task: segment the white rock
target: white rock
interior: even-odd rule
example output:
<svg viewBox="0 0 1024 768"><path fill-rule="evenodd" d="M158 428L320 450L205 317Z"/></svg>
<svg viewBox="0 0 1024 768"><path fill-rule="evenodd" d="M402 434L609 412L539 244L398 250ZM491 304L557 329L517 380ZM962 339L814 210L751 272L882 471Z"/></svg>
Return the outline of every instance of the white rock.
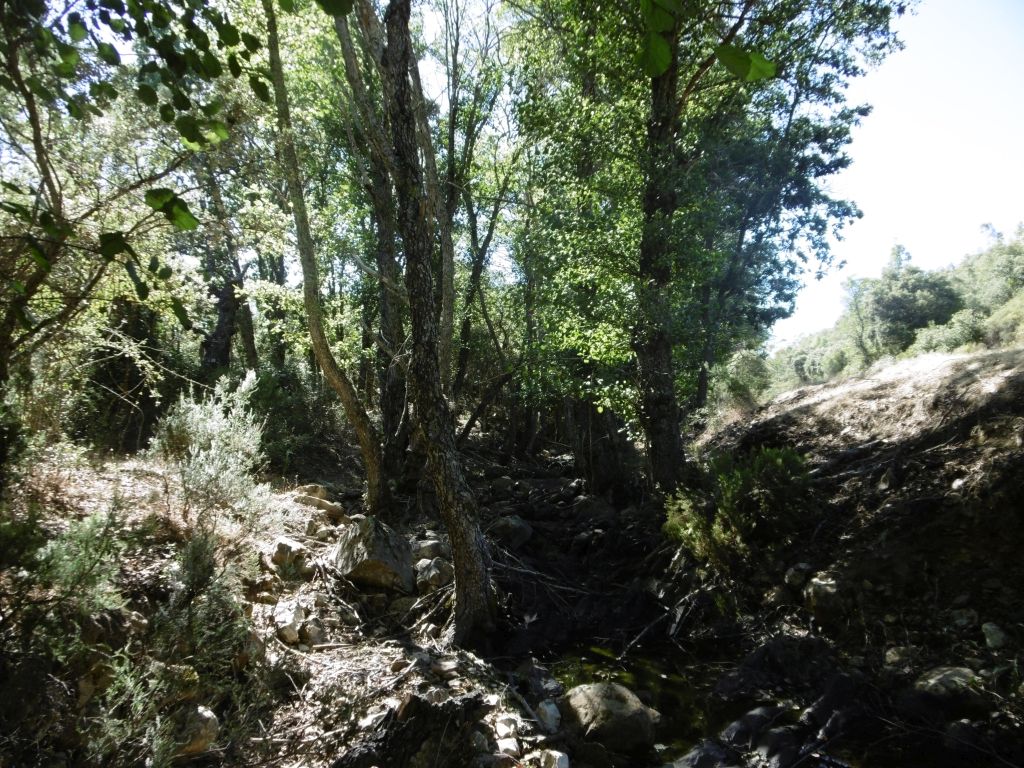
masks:
<svg viewBox="0 0 1024 768"><path fill-rule="evenodd" d="M986 622L981 628L986 640L987 646L993 650L998 650L1004 648L1009 642L1009 637L1005 631L1000 628L997 624L990 622Z"/></svg>
<svg viewBox="0 0 1024 768"><path fill-rule="evenodd" d="M567 754L556 750L545 750L541 752L540 763L541 768L569 768L570 764L569 759Z"/></svg>
<svg viewBox="0 0 1024 768"><path fill-rule="evenodd" d="M499 739L503 739L511 737L515 737L518 733L518 723L515 717L505 715L497 719L495 727L495 733Z"/></svg>
<svg viewBox="0 0 1024 768"><path fill-rule="evenodd" d="M293 644L299 642L299 632L306 615L305 609L296 601L292 600L278 602L275 607L273 617L278 636L284 643Z"/></svg>
<svg viewBox="0 0 1024 768"><path fill-rule="evenodd" d="M551 700L544 700L535 708L539 723L543 730L550 734L556 733L559 729L561 722L561 714L556 703Z"/></svg>
<svg viewBox="0 0 1024 768"><path fill-rule="evenodd" d="M520 749L518 741L514 738L503 738L497 740L497 744L498 752L513 757L518 757L520 754Z"/></svg>

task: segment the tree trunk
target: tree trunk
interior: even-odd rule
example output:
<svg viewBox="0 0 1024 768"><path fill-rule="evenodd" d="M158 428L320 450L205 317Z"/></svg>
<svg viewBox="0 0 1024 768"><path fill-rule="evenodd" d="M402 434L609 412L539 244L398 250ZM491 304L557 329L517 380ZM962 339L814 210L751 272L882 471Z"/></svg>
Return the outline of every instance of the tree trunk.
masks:
<svg viewBox="0 0 1024 768"><path fill-rule="evenodd" d="M371 514L385 514L389 501L389 489L382 476L382 456L380 439L353 385L334 357L325 334L323 314L320 304L318 266L302 187L300 170L294 142L287 93L284 80L273 0L262 0L267 23L269 61L276 105L281 160L293 212L303 277L303 295L313 351L327 381L339 396L348 419L356 434L367 477L367 504Z"/></svg>
<svg viewBox="0 0 1024 768"><path fill-rule="evenodd" d="M486 546L476 518L476 502L464 477L454 438L453 420L443 393L438 351L439 337L431 263L434 244L433 208L425 198L416 132L416 118L409 74L413 63L409 30L410 0L392 0L385 15L387 42L383 65L394 90L389 105L395 160L395 182L399 213L398 220L406 258L406 284L409 296L413 338L412 360L409 372L418 422L424 435L427 453L426 465L452 545L456 578L453 641L465 643L475 632L493 629L493 611Z"/></svg>
<svg viewBox="0 0 1024 768"><path fill-rule="evenodd" d="M647 142L647 166L643 203L643 226L640 245L638 297L639 321L633 337L633 348L638 360L641 390L641 418L648 441L648 458L652 482L661 493L669 494L677 488L684 469L684 455L680 427L680 414L675 388L670 331L671 310L670 292L672 272L672 253L670 240L671 216L676 206L675 186L677 181L674 160L674 134L678 66L676 34L673 30L670 42L673 57L665 73L651 80L651 98Z"/></svg>

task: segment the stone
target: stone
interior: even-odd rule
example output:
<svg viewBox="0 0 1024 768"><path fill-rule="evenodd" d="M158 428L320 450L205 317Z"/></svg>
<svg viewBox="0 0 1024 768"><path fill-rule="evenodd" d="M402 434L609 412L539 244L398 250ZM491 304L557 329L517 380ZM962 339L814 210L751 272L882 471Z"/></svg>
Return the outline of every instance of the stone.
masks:
<svg viewBox="0 0 1024 768"><path fill-rule="evenodd" d="M515 717L506 715L499 718L495 724L495 733L498 738L508 738L518 735L518 722Z"/></svg>
<svg viewBox="0 0 1024 768"><path fill-rule="evenodd" d="M833 622L845 612L845 608L836 579L825 575L819 575L810 579L803 591L804 598L806 607L818 624L825 625Z"/></svg>
<svg viewBox="0 0 1024 768"><path fill-rule="evenodd" d="M287 644L297 644L300 639L300 630L306 615L305 609L295 600L285 600L277 603L274 609L273 618L278 637Z"/></svg>
<svg viewBox="0 0 1024 768"><path fill-rule="evenodd" d="M704 740L683 756L664 768L727 768L741 764L734 753L715 741L709 740Z"/></svg>
<svg viewBox="0 0 1024 768"><path fill-rule="evenodd" d="M775 722L786 712L786 708L779 706L761 706L750 711L724 728L718 737L726 744L741 749L748 749L755 744L761 732Z"/></svg>
<svg viewBox="0 0 1024 768"><path fill-rule="evenodd" d="M451 583L454 579L454 570L452 565L439 556L429 560L425 558L416 563L416 582L418 591L423 595L434 591Z"/></svg>
<svg viewBox="0 0 1024 768"><path fill-rule="evenodd" d="M993 650L999 650L1007 646L1010 640L1008 634L996 624L991 622L986 622L981 628L986 640L986 645Z"/></svg>
<svg viewBox="0 0 1024 768"><path fill-rule="evenodd" d="M796 589L800 589L805 585L810 574L813 570L812 565L805 563L798 563L786 571L784 578L785 584L791 588Z"/></svg>
<svg viewBox="0 0 1024 768"><path fill-rule="evenodd" d="M662 718L657 711L644 705L636 695L622 685L609 682L583 684L570 690L564 698L563 716L588 739L595 741L612 751L627 754L642 753L650 749L654 742L656 726Z"/></svg>
<svg viewBox="0 0 1024 768"><path fill-rule="evenodd" d="M307 621L303 624L299 634L300 640L305 644L312 647L324 644L326 640L326 631L322 622L318 618L314 618Z"/></svg>
<svg viewBox="0 0 1024 768"><path fill-rule="evenodd" d="M934 668L921 675L914 684L913 693L918 698L904 696L902 704L909 707L912 715L917 715L919 719L935 720L938 714L957 717L983 713L986 708L985 696L981 689L982 679L969 668L944 666Z"/></svg>
<svg viewBox="0 0 1024 768"><path fill-rule="evenodd" d="M569 756L563 752L555 750L544 750L540 752L539 761L540 768L570 768Z"/></svg>
<svg viewBox="0 0 1024 768"><path fill-rule="evenodd" d="M408 593L412 592L415 584L411 549L407 540L370 515L341 529L337 543L332 551L331 560L345 578L360 586L393 590Z"/></svg>
<svg viewBox="0 0 1024 768"><path fill-rule="evenodd" d="M497 748L499 753L513 757L517 757L521 754L518 740L514 738L502 738L497 740Z"/></svg>
<svg viewBox="0 0 1024 768"><path fill-rule="evenodd" d="M208 751L216 739L219 732L219 721L213 711L206 707L201 705L190 711L182 730L181 744L176 752L180 756L196 755Z"/></svg>
<svg viewBox="0 0 1024 768"><path fill-rule="evenodd" d="M525 544L533 536L533 529L525 520L517 515L508 515L497 518L489 527L487 532L509 550L516 550Z"/></svg>
<svg viewBox="0 0 1024 768"><path fill-rule="evenodd" d="M886 667L901 668L907 668L910 663L918 651L914 646L895 646L887 649L884 656L884 663Z"/></svg>
<svg viewBox="0 0 1024 768"><path fill-rule="evenodd" d="M548 699L540 702L535 709L539 724L544 731L550 734L558 733L561 723L561 713L556 703L552 700Z"/></svg>
<svg viewBox="0 0 1024 768"><path fill-rule="evenodd" d="M297 487L294 492L298 495L309 496L319 500L327 500L328 496L328 492L325 486L318 484L308 484Z"/></svg>
<svg viewBox="0 0 1024 768"><path fill-rule="evenodd" d="M297 495L294 500L298 503L318 509L322 511L331 519L336 522L348 522L352 519L347 515L345 508L342 505L310 495Z"/></svg>
<svg viewBox="0 0 1024 768"><path fill-rule="evenodd" d="M444 549L443 543L436 539L428 539L416 543L413 549L414 558L418 560L425 559L431 560L435 558L443 555Z"/></svg>
<svg viewBox="0 0 1024 768"><path fill-rule="evenodd" d="M798 761L800 750L800 742L798 730L792 726L784 726L767 730L759 737L755 751L760 756L762 763L768 768L787 768Z"/></svg>
<svg viewBox="0 0 1024 768"><path fill-rule="evenodd" d="M484 753L489 751L489 745L487 737L479 731L473 730L470 735L470 740L474 750L479 753Z"/></svg>
<svg viewBox="0 0 1024 768"><path fill-rule="evenodd" d="M966 629L977 626L979 619L977 611L967 608L953 609L950 614L954 626L960 629Z"/></svg>
<svg viewBox="0 0 1024 768"><path fill-rule="evenodd" d="M514 485L513 480L507 476L503 476L494 479L491 483L491 490L494 495L501 498L506 498L511 495Z"/></svg>
<svg viewBox="0 0 1024 768"><path fill-rule="evenodd" d="M273 547L274 551L271 559L273 563L279 567L286 567L300 568L308 554L307 548L301 543L287 537L281 536L274 541Z"/></svg>

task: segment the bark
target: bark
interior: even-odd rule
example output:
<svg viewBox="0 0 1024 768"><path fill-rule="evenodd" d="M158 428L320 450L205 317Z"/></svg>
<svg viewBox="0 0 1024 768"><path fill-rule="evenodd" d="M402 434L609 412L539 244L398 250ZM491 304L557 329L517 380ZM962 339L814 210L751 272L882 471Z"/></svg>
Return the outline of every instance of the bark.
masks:
<svg viewBox="0 0 1024 768"><path fill-rule="evenodd" d="M672 255L669 237L671 216L676 208L674 154L675 117L679 67L675 30L670 35L672 58L667 71L651 80L651 99L647 130L647 166L643 202L643 226L640 245L638 298L639 322L633 338L633 346L638 362L641 391L641 416L648 442L648 459L652 481L661 492L668 494L677 489L684 466L684 455L680 427L680 413L675 391L671 340L669 330L671 315L670 289L672 276Z"/></svg>
<svg viewBox="0 0 1024 768"><path fill-rule="evenodd" d="M455 441L452 417L443 392L438 350L439 340L438 318L435 312L432 258L434 243L433 207L424 195L423 169L420 164L414 98L409 76L413 63L409 30L410 0L392 0L385 15L387 46L383 60L393 93L389 108L396 164L394 178L399 212L398 221L406 258L406 278L412 323L413 347L410 376L417 418L426 442L426 467L436 493L440 510L451 540L456 577L453 640L459 644L468 641L475 632L493 629L493 610L486 546L477 521L476 501L464 477Z"/></svg>
<svg viewBox="0 0 1024 768"><path fill-rule="evenodd" d="M382 477L382 451L379 437L351 381L336 361L325 334L323 313L320 304L319 278L315 249L307 212L290 117L288 98L284 80L273 0L262 0L267 23L269 61L276 105L280 154L293 213L303 278L303 295L313 351L327 381L340 398L347 417L356 434L367 477L367 504L372 515L385 513L388 505L388 487Z"/></svg>

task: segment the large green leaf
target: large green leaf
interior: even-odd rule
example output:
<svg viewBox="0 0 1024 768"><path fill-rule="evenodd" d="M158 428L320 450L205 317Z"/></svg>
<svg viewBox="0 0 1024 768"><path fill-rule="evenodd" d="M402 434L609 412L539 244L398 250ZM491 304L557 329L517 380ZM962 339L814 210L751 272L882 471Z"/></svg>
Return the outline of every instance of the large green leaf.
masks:
<svg viewBox="0 0 1024 768"><path fill-rule="evenodd" d="M148 190L145 194L145 201L148 206L155 210L160 210L168 203L173 200L176 196L175 192L171 189L167 188L155 188Z"/></svg>
<svg viewBox="0 0 1024 768"><path fill-rule="evenodd" d="M68 18L68 35L73 42L80 42L87 37L88 32L80 14L76 13L71 13Z"/></svg>
<svg viewBox="0 0 1024 768"><path fill-rule="evenodd" d="M666 72L671 64L671 49L668 42L661 34L650 32L644 38L640 52L639 61L646 74L652 77L657 77Z"/></svg>
<svg viewBox="0 0 1024 768"><path fill-rule="evenodd" d="M132 253L131 248L127 242L123 232L109 232L100 234L100 253L106 261L111 261L118 255L125 252Z"/></svg>
<svg viewBox="0 0 1024 768"><path fill-rule="evenodd" d="M315 0L321 9L330 16L344 16L351 12L353 5L353 0Z"/></svg>
<svg viewBox="0 0 1024 768"><path fill-rule="evenodd" d="M191 212L185 202L177 197L164 212L169 221L179 230L190 231L194 230L198 227L199 221Z"/></svg>
<svg viewBox="0 0 1024 768"><path fill-rule="evenodd" d="M192 324L188 314L181 301L177 297L172 297L171 302L171 308L173 313L181 325L185 330L192 330Z"/></svg>
<svg viewBox="0 0 1024 768"><path fill-rule="evenodd" d="M97 46L97 53L101 60L110 65L115 66L119 64L121 60L118 52L114 46L107 42L100 42Z"/></svg>
<svg viewBox="0 0 1024 768"><path fill-rule="evenodd" d="M720 62L733 74L739 79L749 82L774 77L777 69L775 63L769 61L761 54L757 52L748 52L737 46L730 44L721 44L715 48L715 53Z"/></svg>

